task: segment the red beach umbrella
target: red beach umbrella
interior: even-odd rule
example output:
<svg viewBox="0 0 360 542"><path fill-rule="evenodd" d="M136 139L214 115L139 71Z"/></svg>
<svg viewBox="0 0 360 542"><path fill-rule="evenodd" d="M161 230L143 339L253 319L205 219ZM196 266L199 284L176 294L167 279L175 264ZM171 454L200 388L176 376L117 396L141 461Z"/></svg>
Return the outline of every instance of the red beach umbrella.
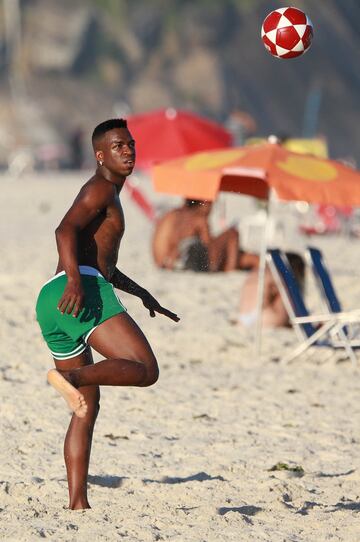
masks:
<svg viewBox="0 0 360 542"><path fill-rule="evenodd" d="M191 112L168 108L131 116L127 120L129 129L136 141L137 157L136 163L139 168L147 169L156 163L176 158L199 151L212 150L232 146L232 136L223 126Z"/></svg>

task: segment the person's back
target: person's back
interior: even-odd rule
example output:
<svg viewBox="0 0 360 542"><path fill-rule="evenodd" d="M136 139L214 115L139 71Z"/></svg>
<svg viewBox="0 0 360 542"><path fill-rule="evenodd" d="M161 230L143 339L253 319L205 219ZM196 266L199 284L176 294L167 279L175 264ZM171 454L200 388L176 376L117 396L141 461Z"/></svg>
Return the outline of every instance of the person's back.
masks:
<svg viewBox="0 0 360 542"><path fill-rule="evenodd" d="M162 268L173 269L181 255L182 249L182 242L189 239L193 240L195 239L205 244L209 242L209 236L206 212L200 211L199 207L193 207L185 203L182 207L168 212L160 219L155 228L152 245L153 255L156 265Z"/></svg>

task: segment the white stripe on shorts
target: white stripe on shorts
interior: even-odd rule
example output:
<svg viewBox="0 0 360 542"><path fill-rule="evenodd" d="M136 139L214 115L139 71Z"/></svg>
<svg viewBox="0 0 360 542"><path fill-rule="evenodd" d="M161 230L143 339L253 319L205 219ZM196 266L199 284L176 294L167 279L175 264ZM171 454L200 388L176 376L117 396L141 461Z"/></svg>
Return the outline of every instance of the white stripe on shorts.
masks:
<svg viewBox="0 0 360 542"><path fill-rule="evenodd" d="M86 349L87 345L85 344L80 344L77 348L69 352L65 352L63 353L50 351L54 358L60 360L64 359L68 359L76 356L83 352Z"/></svg>
<svg viewBox="0 0 360 542"><path fill-rule="evenodd" d="M90 266L82 265L80 265L79 268L80 274L84 275L88 275L101 277L104 278L103 276L97 269ZM42 285L44 286L61 276L66 274L65 271L61 271L52 277L46 282Z"/></svg>

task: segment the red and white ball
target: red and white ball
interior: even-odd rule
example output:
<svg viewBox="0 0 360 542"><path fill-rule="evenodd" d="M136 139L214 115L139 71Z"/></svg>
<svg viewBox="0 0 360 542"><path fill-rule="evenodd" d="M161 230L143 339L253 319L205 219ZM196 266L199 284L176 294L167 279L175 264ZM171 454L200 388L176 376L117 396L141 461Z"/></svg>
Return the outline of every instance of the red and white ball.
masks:
<svg viewBox="0 0 360 542"><path fill-rule="evenodd" d="M310 47L313 36L313 26L310 20L304 12L297 8L293 7L284 7L272 11L264 20L261 31L261 37L266 49L275 57L286 59L301 56Z"/></svg>

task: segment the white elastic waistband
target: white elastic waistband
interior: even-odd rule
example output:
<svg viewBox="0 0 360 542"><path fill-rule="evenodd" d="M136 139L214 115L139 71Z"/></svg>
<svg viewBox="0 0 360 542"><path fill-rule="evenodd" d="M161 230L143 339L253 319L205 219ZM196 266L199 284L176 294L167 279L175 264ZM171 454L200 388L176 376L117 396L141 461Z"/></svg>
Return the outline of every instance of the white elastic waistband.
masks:
<svg viewBox="0 0 360 542"><path fill-rule="evenodd" d="M97 269L90 266L84 265L80 265L79 268L80 274L85 275L90 275L104 278L103 276ZM47 285L47 284L61 276L66 274L65 271L61 271L54 276L50 278L47 282L45 282L43 286Z"/></svg>

